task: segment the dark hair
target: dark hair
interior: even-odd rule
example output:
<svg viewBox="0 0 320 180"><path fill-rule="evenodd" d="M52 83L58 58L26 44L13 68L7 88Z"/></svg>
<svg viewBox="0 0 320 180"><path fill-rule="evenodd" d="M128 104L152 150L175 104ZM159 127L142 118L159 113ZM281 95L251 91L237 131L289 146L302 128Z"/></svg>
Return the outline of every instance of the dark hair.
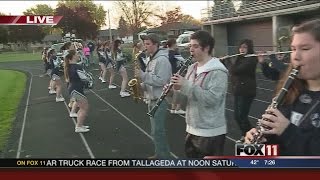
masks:
<svg viewBox="0 0 320 180"><path fill-rule="evenodd" d="M176 40L177 39L172 38L168 39L168 41L166 43L169 48L173 46L175 43L176 45Z"/></svg>
<svg viewBox="0 0 320 180"><path fill-rule="evenodd" d="M209 32L202 30L198 30L200 31L197 31L191 35L190 39L193 39L198 41L200 46L201 46L202 50L207 47L209 47L209 49L208 54L212 54L213 49L215 44L215 40L211 35Z"/></svg>
<svg viewBox="0 0 320 180"><path fill-rule="evenodd" d="M247 53L248 54L254 54L253 43L253 41L249 39L244 39L243 41L242 39L238 47L238 52L240 47L240 46L244 44L247 45L248 48Z"/></svg>
<svg viewBox="0 0 320 180"><path fill-rule="evenodd" d="M304 33L309 33L314 37L316 41L320 42L320 19L315 19L317 20L313 20L307 21L299 25L294 27L292 30L292 38L295 34ZM288 92L284 100L284 104L292 104L301 93L303 89L307 87L307 83L306 80L296 78L291 86L288 90ZM276 94L280 92L281 89L288 77L294 65L290 64L289 65L288 69L286 72L279 81L276 88Z"/></svg>
<svg viewBox="0 0 320 180"><path fill-rule="evenodd" d="M67 42L59 49L62 50L68 50L72 44L71 42Z"/></svg>
<svg viewBox="0 0 320 180"><path fill-rule="evenodd" d="M112 48L112 52L113 56L111 57L116 57L117 56L117 52L121 43L122 43L120 39L119 41L118 39L114 41Z"/></svg>
<svg viewBox="0 0 320 180"><path fill-rule="evenodd" d="M313 20L307 21L297 26L295 26L292 30L293 32L293 37L294 35L294 34L303 33L309 33L313 36L315 40L320 42L320 19L315 19Z"/></svg>
<svg viewBox="0 0 320 180"><path fill-rule="evenodd" d="M70 60L72 60L73 56L77 53L76 52L75 50L68 50L67 54L64 59L64 71L65 81L69 82L69 72Z"/></svg>

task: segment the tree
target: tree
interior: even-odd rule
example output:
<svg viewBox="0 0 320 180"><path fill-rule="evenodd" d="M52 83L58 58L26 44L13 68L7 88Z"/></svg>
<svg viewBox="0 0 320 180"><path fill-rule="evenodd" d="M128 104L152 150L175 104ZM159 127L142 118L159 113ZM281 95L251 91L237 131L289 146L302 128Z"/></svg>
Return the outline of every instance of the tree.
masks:
<svg viewBox="0 0 320 180"><path fill-rule="evenodd" d="M233 2L233 0L214 0L214 5L212 11L215 16L215 19L221 19L225 18L232 17L235 12L235 8Z"/></svg>
<svg viewBox="0 0 320 180"><path fill-rule="evenodd" d="M45 4L37 4L36 6L26 10L26 11L22 13L25 15L54 15L54 9L49 6ZM53 30L53 28L49 26L43 26L42 29L43 27L43 32L46 34L51 34Z"/></svg>
<svg viewBox="0 0 320 180"><path fill-rule="evenodd" d="M165 15L156 15L162 22L161 21L161 25L169 24L175 22L182 22L190 24L199 25L201 25L201 22L192 17L193 16L183 14L180 7L175 7L174 9L169 11L165 12Z"/></svg>
<svg viewBox="0 0 320 180"><path fill-rule="evenodd" d="M181 8L179 7L175 7L174 10L167 11L165 14L166 15L156 15L162 22L161 21L161 25L168 24L174 22L180 22L182 20L183 16L182 11L181 13Z"/></svg>
<svg viewBox="0 0 320 180"><path fill-rule="evenodd" d="M183 15L182 20L181 18L181 22L184 22L189 24L198 25L200 26L202 24L201 21L200 21L189 15Z"/></svg>
<svg viewBox="0 0 320 180"><path fill-rule="evenodd" d="M49 6L45 4L37 4L36 6L26 10L26 11L22 13L25 15L54 15L54 9Z"/></svg>
<svg viewBox="0 0 320 180"><path fill-rule="evenodd" d="M93 18L92 18L88 8L84 6L78 6L74 8L70 8L65 6L64 4L60 4L55 13L57 15L64 16L61 20L57 25L57 27L60 27L63 31L65 33L71 32L75 32L75 33L78 38L82 38L84 39L89 37L92 38L96 36L97 34L98 26L94 23Z"/></svg>
<svg viewBox="0 0 320 180"><path fill-rule="evenodd" d="M40 26L32 25L24 26L26 25L19 25L17 26L9 26L8 34L9 34L8 40L11 42L22 42L26 43L31 42L41 42L41 41L45 35L42 28Z"/></svg>
<svg viewBox="0 0 320 180"><path fill-rule="evenodd" d="M130 33L132 33L135 41L137 38L137 34L143 27L144 26L149 26L153 24L149 22L150 17L154 16L154 11L153 7L151 3L142 1L133 0L131 1L119 1L115 2L115 6L120 10L120 14L125 20L127 22L130 29Z"/></svg>
<svg viewBox="0 0 320 180"><path fill-rule="evenodd" d="M121 16L119 22L118 30L119 34L119 37L122 38L123 38L128 35L128 27L127 23L124 19L123 16Z"/></svg>
<svg viewBox="0 0 320 180"><path fill-rule="evenodd" d="M103 8L102 5L97 5L91 0L60 0L58 4L59 8L62 5L64 5L69 8L74 9L78 7L86 7L88 8L88 12L90 13L94 23L100 28L105 25L106 16L106 12Z"/></svg>

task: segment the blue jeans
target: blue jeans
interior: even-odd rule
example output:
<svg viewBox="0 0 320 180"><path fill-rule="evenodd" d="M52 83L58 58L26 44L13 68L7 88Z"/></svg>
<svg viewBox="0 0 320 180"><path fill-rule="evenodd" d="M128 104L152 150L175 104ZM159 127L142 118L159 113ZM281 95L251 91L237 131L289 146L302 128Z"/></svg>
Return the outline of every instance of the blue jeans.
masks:
<svg viewBox="0 0 320 180"><path fill-rule="evenodd" d="M159 158L169 158L171 157L170 153L169 146L166 134L166 126L165 128L168 109L168 104L165 99L160 105L157 110L153 118L152 117L150 118L151 128L151 136L153 137L153 141L155 148L155 155ZM151 102L148 106L148 110L149 110L154 106L156 101L151 101Z"/></svg>

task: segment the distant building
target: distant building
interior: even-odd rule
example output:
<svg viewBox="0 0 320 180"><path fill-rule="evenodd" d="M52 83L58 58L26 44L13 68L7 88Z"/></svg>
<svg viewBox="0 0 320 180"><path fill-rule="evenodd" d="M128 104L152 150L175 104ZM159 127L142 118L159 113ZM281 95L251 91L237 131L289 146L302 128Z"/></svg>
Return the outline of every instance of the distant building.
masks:
<svg viewBox="0 0 320 180"><path fill-rule="evenodd" d="M196 25L188 23L180 22L174 22L172 23L165 24L163 25L158 27L145 30L138 33L138 36L145 34L154 33L159 34L160 38L164 40L165 39L172 38L176 38L180 35L187 31L196 31L201 29L201 26Z"/></svg>
<svg viewBox="0 0 320 180"><path fill-rule="evenodd" d="M286 36L285 41L281 42L285 49L288 48L289 42L290 31L293 25L300 23L305 20L315 18L320 18L320 1L300 0L281 1L277 0L263 0L255 1L243 0L241 5L237 8L235 8L226 2L222 2L211 8L211 12L208 17L202 19L203 24L202 29L209 31L214 36L216 43L215 54L219 56L236 53L238 44L240 40L245 38L252 39L255 46L255 50L261 50L265 51L270 50L278 50L279 42L280 37Z"/></svg>
<svg viewBox="0 0 320 180"><path fill-rule="evenodd" d="M50 35L46 35L43 39L42 41L44 44L49 46L60 41L61 41L62 37L61 34L48 34Z"/></svg>

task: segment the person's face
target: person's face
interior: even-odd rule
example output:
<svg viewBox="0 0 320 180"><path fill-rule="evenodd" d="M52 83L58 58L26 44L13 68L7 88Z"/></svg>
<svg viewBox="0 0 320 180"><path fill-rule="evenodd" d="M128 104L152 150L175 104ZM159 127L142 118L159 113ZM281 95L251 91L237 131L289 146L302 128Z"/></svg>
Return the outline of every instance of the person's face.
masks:
<svg viewBox="0 0 320 180"><path fill-rule="evenodd" d="M306 80L316 80L320 79L320 42L315 40L315 39L311 34L307 33L296 33L298 34L294 34L292 41L291 46L293 52L291 54L291 63L295 66L301 66L300 70L299 75L300 78Z"/></svg>
<svg viewBox="0 0 320 180"><path fill-rule="evenodd" d="M154 43L150 40L144 40L144 45L148 54L153 54L157 51L158 47L157 44L152 44Z"/></svg>
<svg viewBox="0 0 320 180"><path fill-rule="evenodd" d="M194 56L192 57L197 61L201 61L205 55L208 55L209 49L209 47L204 48L203 49L200 45L198 41L199 40L191 39L190 42L190 54Z"/></svg>
<svg viewBox="0 0 320 180"><path fill-rule="evenodd" d="M245 44L241 44L239 48L239 52L245 54L247 54L248 50L248 46Z"/></svg>

